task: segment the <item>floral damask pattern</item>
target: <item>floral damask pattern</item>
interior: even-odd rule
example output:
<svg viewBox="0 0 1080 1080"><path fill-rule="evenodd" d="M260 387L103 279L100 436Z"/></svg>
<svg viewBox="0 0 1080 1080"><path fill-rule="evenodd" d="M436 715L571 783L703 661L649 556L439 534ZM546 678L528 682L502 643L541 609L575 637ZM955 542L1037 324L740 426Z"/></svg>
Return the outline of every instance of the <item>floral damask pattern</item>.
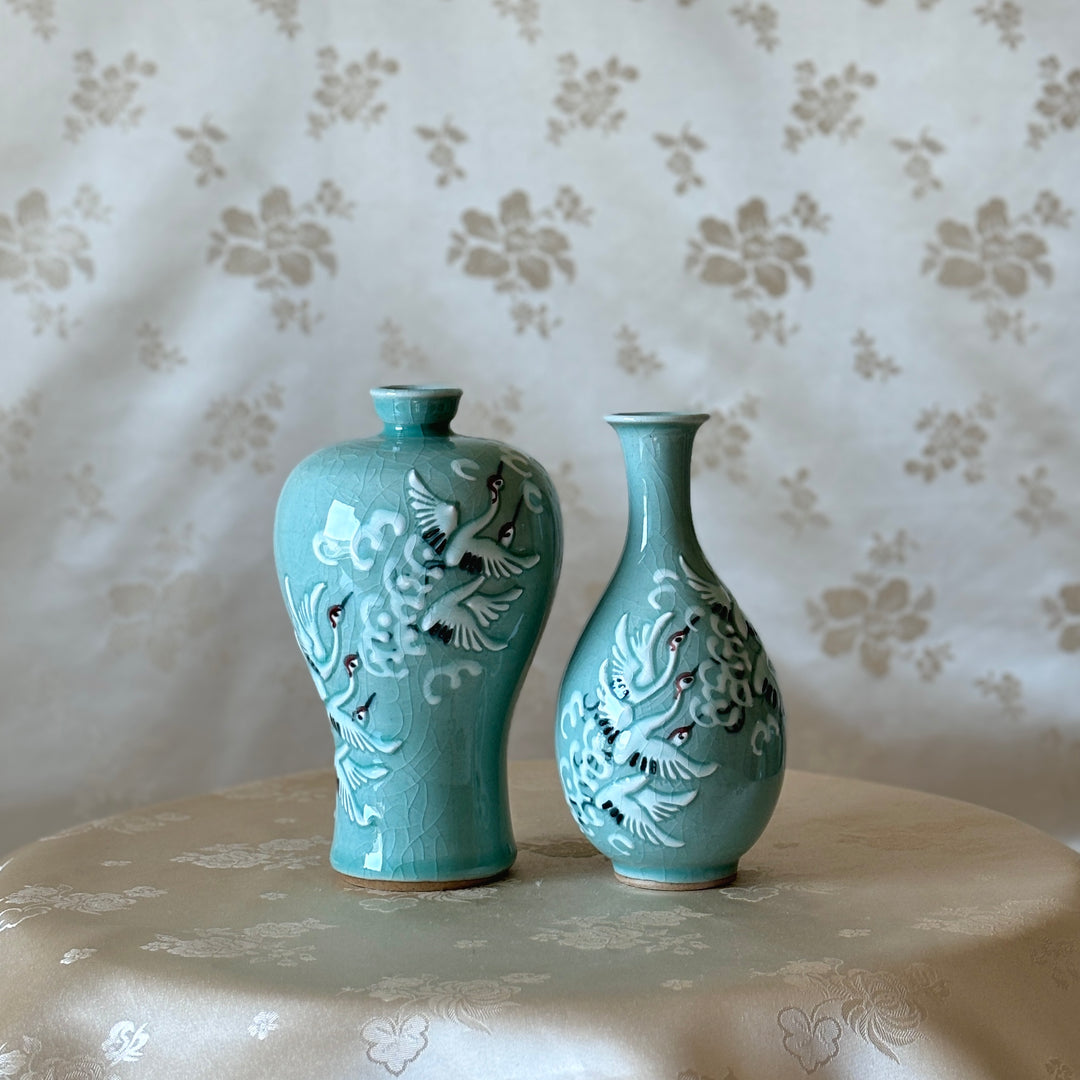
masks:
<svg viewBox="0 0 1080 1080"><path fill-rule="evenodd" d="M519 36L531 43L537 41L541 35L541 30L539 25L540 13L540 7L539 0L493 0L494 9L503 17L510 17L517 23Z"/></svg>
<svg viewBox="0 0 1080 1080"><path fill-rule="evenodd" d="M692 475L698 475L704 470L723 470L732 483L743 484L749 479L749 473L746 464L746 450L752 438L752 431L748 423L758 419L759 399L753 395L747 394L735 404L726 408L701 408L711 414L710 421L700 431L696 439L691 466Z"/></svg>
<svg viewBox="0 0 1080 1080"><path fill-rule="evenodd" d="M455 179L464 179L466 174L457 161L455 147L467 141L467 135L447 117L439 128L423 125L417 126L415 130L418 136L430 145L426 158L438 171L435 183L441 187L447 186Z"/></svg>
<svg viewBox="0 0 1080 1080"><path fill-rule="evenodd" d="M992 671L974 681L974 685L979 689L983 696L995 699L999 704L1002 714L1012 722L1022 721L1026 711L1022 701L1022 683L1012 672L1004 672L999 676Z"/></svg>
<svg viewBox="0 0 1080 1080"><path fill-rule="evenodd" d="M75 54L74 65L78 78L76 91L69 100L77 111L64 119L64 138L76 143L90 128L115 126L127 132L139 123L145 108L134 101L143 81L155 75L158 68L154 62L142 59L134 52L129 52L117 63L108 65L98 72L96 55L90 50L81 50Z"/></svg>
<svg viewBox="0 0 1080 1080"><path fill-rule="evenodd" d="M321 108L308 113L308 135L318 140L336 122L359 122L367 129L384 118L388 105L376 99L384 79L397 74L400 66L397 60L382 56L377 49L370 50L362 60L351 61L339 69L340 56L331 45L318 50L317 63L321 76L321 82L313 97Z"/></svg>
<svg viewBox="0 0 1080 1080"><path fill-rule="evenodd" d="M253 844L247 843L220 843L206 847L194 852L185 852L172 858L171 862L188 863L211 869L248 869L259 867L265 871L296 870L323 864L330 841L321 835L308 838L276 839Z"/></svg>
<svg viewBox="0 0 1080 1080"><path fill-rule="evenodd" d="M655 352L646 352L640 343L639 334L624 324L616 333L617 348L616 353L616 364L628 374L647 376L662 370L664 365Z"/></svg>
<svg viewBox="0 0 1080 1080"><path fill-rule="evenodd" d="M787 125L784 130L784 148L795 153L805 140L817 135L837 136L842 143L858 134L864 123L863 117L854 112L862 91L876 87L877 79L873 73L859 70L855 63L849 63L840 74L829 75L819 79L816 65L808 60L795 65L797 100L790 110L797 120L799 125Z"/></svg>
<svg viewBox="0 0 1080 1080"><path fill-rule="evenodd" d="M978 208L974 228L951 218L938 224L936 241L927 242L927 253L922 265L922 273L935 273L938 283L949 288L967 290L971 299L985 305L985 322L993 341L1010 333L1016 342L1023 343L1036 327L1028 323L1023 309L1008 311L1005 305L1027 293L1033 275L1049 287L1054 277L1049 245L1043 236L1034 230L1041 226L1067 227L1071 213L1052 192L1043 191L1031 211L1011 217L1005 199L995 197Z"/></svg>
<svg viewBox="0 0 1080 1080"><path fill-rule="evenodd" d="M668 170L676 175L675 193L681 195L685 194L695 187L704 187L704 180L696 171L694 154L704 151L707 147L704 140L690 131L689 124L685 124L678 134L672 135L657 133L654 138L658 145L668 153L665 163Z"/></svg>
<svg viewBox="0 0 1080 1080"><path fill-rule="evenodd" d="M7 0L14 13L27 16L31 23L33 32L47 42L57 31L55 0Z"/></svg>
<svg viewBox="0 0 1080 1080"><path fill-rule="evenodd" d="M137 353L138 361L151 371L170 372L187 363L187 358L178 347L168 345L164 339L164 332L161 327L145 321L136 329Z"/></svg>
<svg viewBox="0 0 1080 1080"><path fill-rule="evenodd" d="M779 17L776 9L767 3L755 3L747 1L736 5L729 9L739 25L751 28L755 36L755 43L770 53L780 42L778 31Z"/></svg>
<svg viewBox="0 0 1080 1080"><path fill-rule="evenodd" d="M996 403L987 395L983 395L975 404L962 412L955 410L944 412L936 405L923 409L915 425L915 430L924 433L926 439L919 458L908 459L904 464L905 473L921 477L927 483L961 465L963 479L972 485L984 479L984 469L981 457L983 449L989 437L987 423L998 415Z"/></svg>
<svg viewBox="0 0 1080 1080"><path fill-rule="evenodd" d="M84 463L78 470L66 473L64 479L71 486L75 504L65 507L65 516L84 523L114 521L115 517L104 504L104 492L96 480L96 469L92 463Z"/></svg>
<svg viewBox="0 0 1080 1080"><path fill-rule="evenodd" d="M282 186L273 187L260 199L258 214L238 207L230 207L221 213L222 227L211 231L211 244L207 252L207 261L213 263L219 260L225 273L254 279L256 288L269 293L273 297L271 309L281 331L295 323L306 334L323 316L313 311L308 300L296 301L288 294L312 284L320 268L330 275L336 274L338 265L333 246L333 235L323 222L332 217L351 218L353 208L336 184L325 180L314 198L295 207L290 192Z"/></svg>
<svg viewBox="0 0 1080 1080"><path fill-rule="evenodd" d="M1047 617L1048 630L1059 630L1057 641L1058 649L1068 653L1080 652L1080 582L1062 585L1055 596L1043 597L1043 609Z"/></svg>
<svg viewBox="0 0 1080 1080"><path fill-rule="evenodd" d="M548 290L560 274L566 282L572 282L576 272L568 236L554 225L563 223L588 224L591 214L571 187L562 187L553 204L533 212L529 194L517 188L500 200L497 216L474 208L462 213L462 230L452 232L446 260L451 264L458 262L466 275L491 281L496 292L511 297L511 314L519 334L531 326L544 338L560 323L549 314L546 305L533 306L524 296Z"/></svg>
<svg viewBox="0 0 1080 1080"><path fill-rule="evenodd" d="M391 368L401 368L417 371L427 368L430 362L426 353L418 346L409 342L402 327L392 319L386 318L379 324L378 329L381 339L379 347L379 358L382 363Z"/></svg>
<svg viewBox="0 0 1080 1080"><path fill-rule="evenodd" d="M931 681L951 656L948 646L925 647L922 654L916 654L914 644L930 630L929 614L935 605L934 589L928 585L918 590L908 578L886 571L892 564L905 562L908 550L917 545L901 530L891 542L877 536L869 554L870 570L853 573L853 585L832 587L823 591L818 600L808 600L806 606L812 632L822 634L821 645L824 655L834 658L856 652L863 670L878 679L887 676L895 659L913 661L924 680Z"/></svg>
<svg viewBox="0 0 1080 1080"><path fill-rule="evenodd" d="M138 1025L129 1020L121 1020L114 1024L98 1048L75 1058L63 1057L46 1051L42 1040L35 1036L23 1035L18 1049L9 1049L7 1044L0 1044L0 1076L18 1080L121 1080L121 1074L113 1071L118 1065L139 1061L150 1038L146 1023Z"/></svg>
<svg viewBox="0 0 1080 1080"><path fill-rule="evenodd" d="M273 16L277 22L277 29L290 38L294 38L302 29L299 19L299 0L252 0L259 11Z"/></svg>
<svg viewBox="0 0 1080 1080"><path fill-rule="evenodd" d="M638 71L634 66L622 63L616 56L612 56L601 66L581 71L582 66L575 53L565 53L558 58L558 68L562 86L554 102L561 115L548 121L548 140L559 146L563 138L575 128L596 129L606 134L618 131L626 117L626 110L619 107L623 85L637 81Z"/></svg>
<svg viewBox="0 0 1080 1080"><path fill-rule="evenodd" d="M1021 7L1012 0L986 0L973 11L984 25L993 25L998 29L1000 42L1015 50L1024 37L1020 30L1023 12Z"/></svg>
<svg viewBox="0 0 1080 1080"><path fill-rule="evenodd" d="M941 141L929 135L925 128L916 139L894 138L891 143L905 158L903 173L914 184L912 194L914 198L921 199L930 192L942 189L943 183L933 174L933 158L944 153L945 148Z"/></svg>
<svg viewBox="0 0 1080 1080"><path fill-rule="evenodd" d="M521 972L498 977L467 980L441 980L432 975L384 977L374 984L363 988L344 987L342 992L359 993L397 1007L394 1014L372 1018L363 1025L360 1034L367 1046L367 1058L394 1076L400 1076L429 1045L429 1035L438 1021L464 1027L475 1032L491 1034L491 1024L504 1010L519 1007L513 999L526 986L547 981L550 975Z"/></svg>
<svg viewBox="0 0 1080 1080"><path fill-rule="evenodd" d="M901 368L891 356L882 356L879 352L873 337L860 327L852 341L856 349L854 360L854 370L865 379L870 381L876 378L885 383L890 377L900 374Z"/></svg>
<svg viewBox="0 0 1080 1080"><path fill-rule="evenodd" d="M92 893L77 891L71 885L61 884L56 886L28 885L0 899L0 931L11 929L28 919L61 910L93 915L125 909L144 899L154 899L166 895L166 891L150 886L135 886L118 893Z"/></svg>
<svg viewBox="0 0 1080 1080"><path fill-rule="evenodd" d="M818 999L808 1012L798 1004L781 1009L777 1017L785 1050L795 1058L808 1075L838 1055L845 1027L887 1057L899 1063L898 1050L922 1037L922 1028L933 1005L949 997L949 985L931 965L914 963L901 973L846 968L842 960L827 958L819 961L797 960L767 974L783 978L786 983L813 992Z"/></svg>
<svg viewBox="0 0 1080 1080"><path fill-rule="evenodd" d="M91 244L88 236L75 222L102 222L108 219L109 211L103 205L99 194L88 185L82 185L71 206L55 211L51 209L47 195L40 188L29 191L18 200L13 215L0 213L0 278L9 281L14 292L26 298L36 335L50 329L59 337L64 339L79 322L70 318L65 305L51 305L45 297L66 290L81 276L86 282L93 279L95 266L90 254Z"/></svg>
<svg viewBox="0 0 1080 1080"><path fill-rule="evenodd" d="M614 951L633 950L645 954L665 952L686 956L710 947L699 933L671 933L672 929L679 927L688 920L712 917L710 913L695 911L680 904L666 910L641 911L619 916L595 915L573 916L555 921L553 926L540 928L532 937L533 941L548 942L583 951Z"/></svg>
<svg viewBox="0 0 1080 1080"><path fill-rule="evenodd" d="M196 928L189 932L195 936L188 938L159 933L154 940L139 947L149 952L162 951L178 957L201 959L224 959L247 958L251 964L273 963L281 967L292 967L315 960L308 944L294 944L295 940L316 931L330 930L335 928L312 917L298 921L271 923L261 923L241 929L219 928Z"/></svg>
<svg viewBox="0 0 1080 1080"><path fill-rule="evenodd" d="M227 140L227 135L220 127L212 123L208 117L204 117L198 127L181 125L174 128L174 133L189 146L185 158L197 171L196 180L197 186L205 186L215 179L223 179L226 175L226 171L216 159L215 146Z"/></svg>
<svg viewBox="0 0 1080 1080"><path fill-rule="evenodd" d="M820 497L809 486L810 473L807 468L801 467L790 477L781 477L779 483L788 496L789 505L779 512L779 517L799 536L808 528L827 528L830 524L830 519L816 507Z"/></svg>
<svg viewBox="0 0 1080 1080"><path fill-rule="evenodd" d="M1021 474L1017 479L1024 493L1024 504L1014 513L1015 517L1028 527L1033 535L1038 535L1045 528L1049 528L1063 524L1068 518L1058 505L1058 493L1050 483L1048 468L1041 464L1035 467L1029 476Z"/></svg>
<svg viewBox="0 0 1080 1080"><path fill-rule="evenodd" d="M277 429L277 422L272 414L284 408L283 387L271 382L263 392L248 399L221 397L212 402L204 417L205 421L212 425L213 432L204 446L192 454L194 465L207 467L215 473L223 471L229 463L243 461L249 457L255 473L267 473L273 469L273 460L269 452L271 437Z"/></svg>
<svg viewBox="0 0 1080 1080"><path fill-rule="evenodd" d="M1043 83L1041 96L1034 106L1040 120L1028 125L1028 145L1037 150L1050 135L1062 131L1073 131L1080 123L1080 67L1074 67L1065 74L1063 65L1056 55L1049 55L1040 62L1039 73Z"/></svg>
<svg viewBox="0 0 1080 1080"><path fill-rule="evenodd" d="M731 288L733 297L748 306L747 322L756 341L768 335L782 346L799 327L788 323L784 312L767 310L762 304L786 295L793 277L809 290L813 280L812 269L806 261L810 253L805 243L788 230L796 226L803 230L826 231L828 219L807 194L799 194L790 212L770 220L766 202L760 198L752 198L738 208L734 224L711 216L701 219L698 226L700 237L691 237L684 267L707 285Z"/></svg>
<svg viewBox="0 0 1080 1080"><path fill-rule="evenodd" d="M41 399L39 394L33 393L26 395L14 405L8 406L0 405L0 466L5 465L12 480L26 480L30 474L27 459L31 442L35 434L41 409Z"/></svg>

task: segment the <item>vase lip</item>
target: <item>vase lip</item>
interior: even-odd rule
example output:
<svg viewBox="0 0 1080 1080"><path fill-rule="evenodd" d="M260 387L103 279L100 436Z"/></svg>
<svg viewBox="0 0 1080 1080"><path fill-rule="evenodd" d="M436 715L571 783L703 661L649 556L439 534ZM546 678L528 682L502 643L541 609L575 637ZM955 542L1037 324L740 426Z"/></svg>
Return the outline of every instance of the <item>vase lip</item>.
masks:
<svg viewBox="0 0 1080 1080"><path fill-rule="evenodd" d="M376 413L383 422L395 428L414 427L433 427L445 429L456 413L462 393L462 389L440 384L392 384L372 388L370 392Z"/></svg>
<svg viewBox="0 0 1080 1080"><path fill-rule="evenodd" d="M610 425L616 428L624 426L688 426L697 428L711 418L709 413L697 413L657 411L655 412L628 412L608 414L603 419Z"/></svg>

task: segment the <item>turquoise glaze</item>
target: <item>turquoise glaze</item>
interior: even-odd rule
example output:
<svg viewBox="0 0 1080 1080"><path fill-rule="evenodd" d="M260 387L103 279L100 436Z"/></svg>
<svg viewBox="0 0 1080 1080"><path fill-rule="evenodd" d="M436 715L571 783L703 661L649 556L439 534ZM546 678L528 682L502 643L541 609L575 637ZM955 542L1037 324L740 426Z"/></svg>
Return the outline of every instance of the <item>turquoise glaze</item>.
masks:
<svg viewBox="0 0 1080 1080"><path fill-rule="evenodd" d="M421 889L473 884L504 874L516 856L509 815L506 774L506 744L511 713L550 608L561 561L561 519L555 490L545 471L530 457L497 441L459 436L450 429L462 391L444 387L390 386L372 390L376 412L385 424L382 434L321 449L300 463L288 477L278 503L273 544L279 579L297 639L331 724L338 792L330 860L334 868L366 885Z"/></svg>
<svg viewBox="0 0 1080 1080"><path fill-rule="evenodd" d="M580 828L627 883L650 888L691 889L726 884L733 880L739 860L765 828L780 795L785 759L784 713L775 672L754 628L707 562L694 531L689 497L692 440L707 414L645 413L606 416L622 442L629 488L629 526L621 561L569 660L559 695L555 752L566 799Z"/></svg>

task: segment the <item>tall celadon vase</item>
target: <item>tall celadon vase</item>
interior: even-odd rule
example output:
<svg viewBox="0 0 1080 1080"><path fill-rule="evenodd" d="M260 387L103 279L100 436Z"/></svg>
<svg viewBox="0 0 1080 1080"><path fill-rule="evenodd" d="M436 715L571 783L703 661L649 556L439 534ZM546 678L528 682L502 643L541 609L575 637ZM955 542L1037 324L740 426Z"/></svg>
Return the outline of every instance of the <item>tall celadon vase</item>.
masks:
<svg viewBox="0 0 1080 1080"><path fill-rule="evenodd" d="M462 391L438 386L387 386L371 390L376 412L385 425L381 434L320 449L296 466L280 493L274 530L274 550L280 584L296 638L330 722L338 787L330 864L358 884L385 889L429 890L477 884L504 875L516 856L507 800L506 747L510 716L551 606L561 561L561 520L555 489L542 467L527 455L497 441L460 436L450 429Z"/></svg>
<svg viewBox="0 0 1080 1080"><path fill-rule="evenodd" d="M779 797L785 762L784 712L776 675L757 632L707 561L696 536L689 499L693 437L708 415L675 413L630 413L606 416L622 443L629 491L629 521L625 547L613 577L584 630L566 669L558 700L556 755L565 796L580 829L599 851L611 859L617 877L630 885L659 889L699 889L731 883L740 858L764 830Z"/></svg>

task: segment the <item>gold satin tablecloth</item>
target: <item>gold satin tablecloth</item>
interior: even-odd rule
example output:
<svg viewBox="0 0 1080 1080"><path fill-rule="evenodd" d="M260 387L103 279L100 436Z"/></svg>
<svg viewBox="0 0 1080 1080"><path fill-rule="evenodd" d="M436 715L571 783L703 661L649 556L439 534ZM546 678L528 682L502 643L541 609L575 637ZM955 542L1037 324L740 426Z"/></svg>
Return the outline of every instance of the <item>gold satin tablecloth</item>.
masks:
<svg viewBox="0 0 1080 1080"><path fill-rule="evenodd" d="M563 804L552 763L516 763L511 774L519 857L509 878L491 886L428 894L374 893L345 885L326 862L334 794L330 771L294 775L99 821L20 849L0 870L0 1077L18 1080L142 1080L148 1078L359 1080L366 1078L630 1078L634 1080L874 1080L891 1077L1068 1080L1080 1077L1080 856L1028 826L972 805L864 782L790 772L775 817L729 889L677 894L637 890L615 882L608 863L580 838Z"/></svg>

